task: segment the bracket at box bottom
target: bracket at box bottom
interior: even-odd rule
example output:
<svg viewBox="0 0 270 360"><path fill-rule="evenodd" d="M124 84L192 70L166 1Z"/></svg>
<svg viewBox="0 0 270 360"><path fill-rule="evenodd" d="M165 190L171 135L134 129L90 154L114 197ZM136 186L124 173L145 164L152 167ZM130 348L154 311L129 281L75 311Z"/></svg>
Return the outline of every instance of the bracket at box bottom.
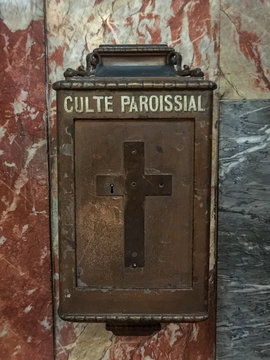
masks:
<svg viewBox="0 0 270 360"><path fill-rule="evenodd" d="M150 323L130 324L132 323L127 324L116 322L107 322L106 325L106 330L111 331L112 331L114 335L121 336L147 336L151 335L156 332L160 331L161 327L161 323Z"/></svg>

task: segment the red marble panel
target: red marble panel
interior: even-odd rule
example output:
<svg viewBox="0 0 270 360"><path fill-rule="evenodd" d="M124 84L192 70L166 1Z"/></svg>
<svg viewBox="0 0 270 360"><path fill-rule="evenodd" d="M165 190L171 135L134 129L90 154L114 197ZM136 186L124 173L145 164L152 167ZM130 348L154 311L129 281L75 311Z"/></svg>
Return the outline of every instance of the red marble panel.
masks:
<svg viewBox="0 0 270 360"><path fill-rule="evenodd" d="M13 359L20 360L48 360L53 359L52 311L49 220L49 197L47 155L47 143L45 121L46 102L45 89L45 70L44 25L42 20L33 20L25 30L11 31L0 19L0 44L2 51L0 61L2 91L0 97L0 110L1 116L0 139L1 172L0 181L0 277L0 359L7 360Z"/></svg>
<svg viewBox="0 0 270 360"><path fill-rule="evenodd" d="M208 320L201 322L193 323L171 324L165 325L160 332L152 336L146 337L115 337L110 349L109 354L109 360L186 360L211 360L215 359L215 329L216 325L215 316L215 272L213 271L210 279L209 308L210 312Z"/></svg>
<svg viewBox="0 0 270 360"><path fill-rule="evenodd" d="M269 99L270 81L270 64L269 60L270 46L269 22L270 2L262 0L244 0L240 1L230 0L221 0L221 24L220 41L222 45L220 57L221 79L221 93L227 98L247 98L252 99L265 98Z"/></svg>

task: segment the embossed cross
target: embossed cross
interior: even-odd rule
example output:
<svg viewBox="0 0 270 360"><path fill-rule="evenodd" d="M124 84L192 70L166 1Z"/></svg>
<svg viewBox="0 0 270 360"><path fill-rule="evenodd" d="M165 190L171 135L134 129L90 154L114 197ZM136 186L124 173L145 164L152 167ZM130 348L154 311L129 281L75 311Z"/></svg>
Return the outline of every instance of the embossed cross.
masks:
<svg viewBox="0 0 270 360"><path fill-rule="evenodd" d="M144 142L134 141L124 142L124 175L96 175L96 193L100 196L124 196L125 200L124 225L124 238L125 266L134 268L139 267L143 267L145 262L144 255L144 205L146 196L168 196L172 194L172 175L167 174L151 175L145 174Z"/></svg>

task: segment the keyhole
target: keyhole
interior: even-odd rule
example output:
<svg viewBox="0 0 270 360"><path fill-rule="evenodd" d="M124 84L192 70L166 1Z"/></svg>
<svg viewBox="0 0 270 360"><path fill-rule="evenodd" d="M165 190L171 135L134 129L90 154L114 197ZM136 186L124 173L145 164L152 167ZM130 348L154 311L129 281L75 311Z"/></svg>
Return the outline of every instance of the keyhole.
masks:
<svg viewBox="0 0 270 360"><path fill-rule="evenodd" d="M113 194L114 192L114 184L110 184L110 193Z"/></svg>

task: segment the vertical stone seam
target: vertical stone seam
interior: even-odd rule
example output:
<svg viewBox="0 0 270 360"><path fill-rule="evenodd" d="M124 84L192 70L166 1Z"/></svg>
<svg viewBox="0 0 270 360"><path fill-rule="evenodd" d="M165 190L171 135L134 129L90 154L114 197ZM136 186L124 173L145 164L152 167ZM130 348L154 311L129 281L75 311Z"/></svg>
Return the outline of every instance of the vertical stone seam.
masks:
<svg viewBox="0 0 270 360"><path fill-rule="evenodd" d="M214 270L216 273L217 255L217 228L218 206L218 150L219 128L219 111L220 89L220 16L221 0L219 0L218 23L218 35L216 40L218 44L217 73L217 80L216 78L217 88L213 94L213 111L212 144L212 149L211 153L212 163L211 188L215 188L214 194L211 194L210 217L210 238L209 261L209 269L210 271Z"/></svg>
<svg viewBox="0 0 270 360"><path fill-rule="evenodd" d="M213 130L215 133L215 140L214 144L215 150L214 149L215 155L216 170L215 174L216 178L214 181L215 185L215 202L213 212L215 219L215 228L213 236L214 236L214 251L215 265L213 270L214 272L214 286L213 284L215 290L213 302L214 302L215 316L214 320L215 322L215 333L213 357L214 360L216 359L217 351L217 302L218 280L218 226L218 222L219 187L219 130L220 126L219 115L219 108L220 100L222 96L220 92L221 67L220 58L221 60L221 54L220 50L221 44L221 1L223 0L219 0L218 21L218 51L217 64L218 68L217 79L217 87L216 92L214 96L214 108L213 115L215 126Z"/></svg>
<svg viewBox="0 0 270 360"><path fill-rule="evenodd" d="M212 167L215 166L215 170L216 171L212 172L211 187L214 187L214 198L211 202L211 207L210 236L210 251L209 255L210 259L209 264L209 269L213 274L213 284L209 283L209 287L213 287L214 291L212 296L214 296L213 303L213 307L210 311L214 311L214 322L215 330L213 352L213 360L217 359L216 358L216 338L217 316L217 283L218 279L217 268L218 240L218 228L218 200L219 178L219 113L220 89L220 77L221 73L220 64L221 29L221 0L219 0L218 3L218 35L216 40L218 43L217 68L217 88L214 93L213 100L213 109L212 148Z"/></svg>
<svg viewBox="0 0 270 360"><path fill-rule="evenodd" d="M217 58L218 66L217 83L217 88L216 93L220 95L220 76L221 70L220 65L221 53L220 55L221 39L221 1L223 0L219 0L218 20L218 54Z"/></svg>
<svg viewBox="0 0 270 360"><path fill-rule="evenodd" d="M52 206L52 198L51 191L52 189L50 172L51 174L51 161L50 132L50 128L49 124L50 120L49 109L50 111L49 94L49 71L48 50L47 27L47 21L46 0L43 0L44 29L44 34L45 68L45 94L46 98L45 123L45 135L47 143L47 156L48 172L47 176L48 182L48 186L49 212L49 226L50 248L50 253L51 275L51 289L52 311L52 320L53 352L53 358L56 359L56 347L55 340L56 342L55 329L55 300L54 302L55 294L54 280L53 278L55 271L53 257L52 229L52 216L51 212Z"/></svg>

